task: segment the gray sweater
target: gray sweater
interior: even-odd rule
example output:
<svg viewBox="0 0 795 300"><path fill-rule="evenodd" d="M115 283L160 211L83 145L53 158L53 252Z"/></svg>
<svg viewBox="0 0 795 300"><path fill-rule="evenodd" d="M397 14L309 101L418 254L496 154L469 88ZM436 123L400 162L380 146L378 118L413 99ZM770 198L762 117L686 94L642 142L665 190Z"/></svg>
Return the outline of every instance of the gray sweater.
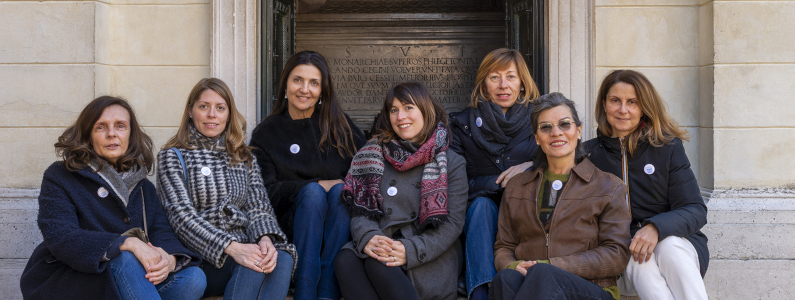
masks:
<svg viewBox="0 0 795 300"><path fill-rule="evenodd" d="M383 203L384 216L377 222L361 216L352 218L351 223L352 242L345 245L342 249L353 249L360 258L370 257L362 252L370 239L375 235L381 235L393 238L398 231L403 238L398 238L406 248L407 262L403 268L415 287L421 299L457 299L457 280L463 264L462 260L463 252L458 239L463 229L468 195L468 186L465 162L464 158L452 151L447 150L448 160L448 220L437 228L423 229L419 228L420 185L423 167L419 166L400 173L388 162L384 163L385 167L380 186L380 191L384 198ZM395 196L389 196L386 190L393 186L398 190Z"/></svg>
<svg viewBox="0 0 795 300"><path fill-rule="evenodd" d="M188 175L187 187L184 179L183 170L175 152L171 148L159 152L158 157L157 188L160 199L171 225L181 242L189 249L198 253L208 262L219 268L223 265L227 256L223 250L233 241L244 243L257 243L262 236L267 235L271 238L276 249L283 250L291 254L296 263L297 255L293 244L289 244L283 232L279 227L265 189L259 167L256 162L247 167L243 162L230 166L231 159L227 153L200 149L192 150L180 149L186 164Z"/></svg>

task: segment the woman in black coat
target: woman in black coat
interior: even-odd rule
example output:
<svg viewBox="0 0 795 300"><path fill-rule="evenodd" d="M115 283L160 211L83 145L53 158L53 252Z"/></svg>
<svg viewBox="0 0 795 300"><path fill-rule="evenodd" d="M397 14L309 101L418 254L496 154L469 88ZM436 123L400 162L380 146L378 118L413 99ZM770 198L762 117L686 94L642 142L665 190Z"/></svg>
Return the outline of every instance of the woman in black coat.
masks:
<svg viewBox="0 0 795 300"><path fill-rule="evenodd" d="M327 62L320 54L310 51L302 51L288 59L280 80L278 96L271 114L254 129L250 144L260 166L268 195L282 228L289 239L295 244L298 254L297 268L294 275L295 289L295 299L339 299L339 288L334 275L333 260L341 247L350 240L348 208L339 201L343 179L350 165L352 156L365 141L363 134L343 111L336 98Z"/></svg>
<svg viewBox="0 0 795 300"><path fill-rule="evenodd" d="M484 299L488 294L488 284L495 275L493 247L497 230L498 205L501 198L503 189L511 178L532 166L532 160L537 148L530 123L530 113L533 101L540 95L520 52L502 47L491 52L485 57L478 70L469 108L459 113L450 114L450 125L452 138L450 149L466 158L469 186L469 198L471 202L468 207L465 228L466 286L467 294L472 299Z"/></svg>
<svg viewBox="0 0 795 300"><path fill-rule="evenodd" d="M64 160L53 163L45 172L39 199L38 225L45 240L34 250L21 278L21 290L25 299L162 299L200 299L206 284L204 275L198 267L200 257L184 248L173 233L162 209L154 185L145 177L153 162L151 139L141 130L130 106L122 99L106 96L94 100L82 111L76 122L63 133L55 145L58 155Z"/></svg>
<svg viewBox="0 0 795 300"><path fill-rule="evenodd" d="M643 299L708 299L702 279L707 269L709 254L706 236L699 230L706 224L707 208L700 194L700 190L684 149L682 140L687 140L686 131L680 129L674 120L669 117L661 98L648 79L641 73L630 70L617 70L610 73L603 81L599 90L595 114L598 124L597 138L590 140L585 144L591 160L598 168L622 178L629 191L627 199L632 216L630 227L633 238L629 248L632 258L619 282L622 295L637 295Z"/></svg>

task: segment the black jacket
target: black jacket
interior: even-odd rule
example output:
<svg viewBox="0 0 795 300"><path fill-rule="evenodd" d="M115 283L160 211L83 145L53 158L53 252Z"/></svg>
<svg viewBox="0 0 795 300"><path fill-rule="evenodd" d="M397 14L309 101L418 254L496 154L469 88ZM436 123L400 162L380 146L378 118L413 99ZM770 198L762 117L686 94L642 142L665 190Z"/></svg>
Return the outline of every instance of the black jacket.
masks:
<svg viewBox="0 0 795 300"><path fill-rule="evenodd" d="M126 207L111 185L87 167L75 172L69 171L62 162L55 162L45 171L39 198L38 226L42 233L43 242L35 248L20 279L22 295L26 299L120 299L116 284L103 256L111 259L122 253L119 247L125 240L120 234L135 227L143 228L143 209L142 200L146 201L147 227L151 243L178 257L178 262L185 257L191 258L183 268L199 265L201 259L198 255L189 251L179 242L170 225L162 208L154 185L146 179L140 181L130 195ZM99 196L99 190L107 191L106 198Z"/></svg>
<svg viewBox="0 0 795 300"><path fill-rule="evenodd" d="M472 138L470 128L475 125L473 120L469 120L469 113L470 107L458 113L451 113L449 118L452 138L449 148L466 159L466 165L469 187L469 200L479 197L488 197L499 205L503 189L495 182L501 173L511 167L532 160L538 147L530 126L512 139L504 150L503 154L499 156L491 155L483 149L479 148Z"/></svg>
<svg viewBox="0 0 795 300"><path fill-rule="evenodd" d="M700 189L687 157L681 140L677 138L661 147L652 146L644 140L639 142L634 156L622 155L622 145L618 138L608 137L599 132L597 138L591 139L584 144L586 151L590 153L589 159L601 170L612 173L622 179L628 186L630 207L633 220L630 227L632 237L644 225L651 223L658 229L660 241L669 236L684 237L692 243L698 253L702 277L706 272L709 260L709 253L707 245L707 237L699 230L707 223L707 208L700 193ZM623 176L623 160L626 156L628 177Z"/></svg>
<svg viewBox="0 0 795 300"><path fill-rule="evenodd" d="M253 152L261 169L266 190L280 225L289 240L292 240L294 215L291 209L294 200L303 187L310 183L325 180L344 179L350 166L352 156L340 156L336 148L328 146L322 152L318 145L321 137L317 108L310 118L296 120L292 120L287 111L282 114L269 117L262 121L253 131L250 146L254 147ZM353 132L355 146L354 153L366 142L363 133L346 115L347 120ZM294 144L300 148L294 155L291 151Z"/></svg>

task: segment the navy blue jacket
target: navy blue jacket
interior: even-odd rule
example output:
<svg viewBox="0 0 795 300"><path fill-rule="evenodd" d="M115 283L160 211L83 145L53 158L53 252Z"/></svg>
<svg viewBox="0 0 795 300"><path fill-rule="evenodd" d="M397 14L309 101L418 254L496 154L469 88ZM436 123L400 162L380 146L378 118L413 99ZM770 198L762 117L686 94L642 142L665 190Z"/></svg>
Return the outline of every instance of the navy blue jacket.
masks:
<svg viewBox="0 0 795 300"><path fill-rule="evenodd" d="M147 179L141 180L130 195L127 208L113 190L110 185L88 167L76 172L69 171L62 162L55 162L45 171L39 198L38 225L44 240L34 251L21 277L21 290L25 299L119 299L119 295L106 261L102 261L103 255L110 259L121 253L119 246L125 240L119 234L136 227L143 228L142 197L146 199L146 212L149 237L153 245L161 247L168 253L190 256L191 260L185 267L194 266L200 264L200 257L189 251L178 241L169 224L162 208L154 185ZM98 191L102 187L109 193L104 199L98 195Z"/></svg>
<svg viewBox="0 0 795 300"><path fill-rule="evenodd" d="M471 136L471 126L475 126L474 121L469 119L469 113L470 107L458 113L451 113L449 119L452 137L449 148L465 158L469 187L469 200L479 197L488 197L499 205L502 195L503 188L495 182L501 173L511 167L532 160L538 148L531 127L526 128L519 134L506 146L502 155L496 156L490 154L476 144Z"/></svg>
<svg viewBox="0 0 795 300"><path fill-rule="evenodd" d="M681 140L677 138L661 147L654 147L644 140L638 142L638 146L633 156L626 155L628 174L627 178L623 177L622 147L618 138L608 137L599 132L597 137L584 143L585 150L590 153L589 159L602 171L609 172L624 180L628 186L630 207L633 221L630 226L632 237L643 226L650 223L658 229L660 241L670 236L684 237L692 243L698 254L702 277L706 272L709 260L709 253L707 245L707 237L699 230L707 223L707 208L701 195L697 180L691 168Z"/></svg>

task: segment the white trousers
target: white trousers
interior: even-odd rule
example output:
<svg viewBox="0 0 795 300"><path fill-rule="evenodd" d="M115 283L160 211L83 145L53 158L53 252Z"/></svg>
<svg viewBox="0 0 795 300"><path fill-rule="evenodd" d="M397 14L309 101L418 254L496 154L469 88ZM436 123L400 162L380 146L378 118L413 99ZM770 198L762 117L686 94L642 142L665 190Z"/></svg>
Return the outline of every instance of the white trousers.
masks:
<svg viewBox="0 0 795 300"><path fill-rule="evenodd" d="M661 299L670 300L677 299L681 300L702 299L708 299L703 280L700 274L700 267L697 253L694 247L686 238L671 236L661 241L657 244L649 261L640 264L632 258L617 283L622 295L631 296L637 296L643 300Z"/></svg>

